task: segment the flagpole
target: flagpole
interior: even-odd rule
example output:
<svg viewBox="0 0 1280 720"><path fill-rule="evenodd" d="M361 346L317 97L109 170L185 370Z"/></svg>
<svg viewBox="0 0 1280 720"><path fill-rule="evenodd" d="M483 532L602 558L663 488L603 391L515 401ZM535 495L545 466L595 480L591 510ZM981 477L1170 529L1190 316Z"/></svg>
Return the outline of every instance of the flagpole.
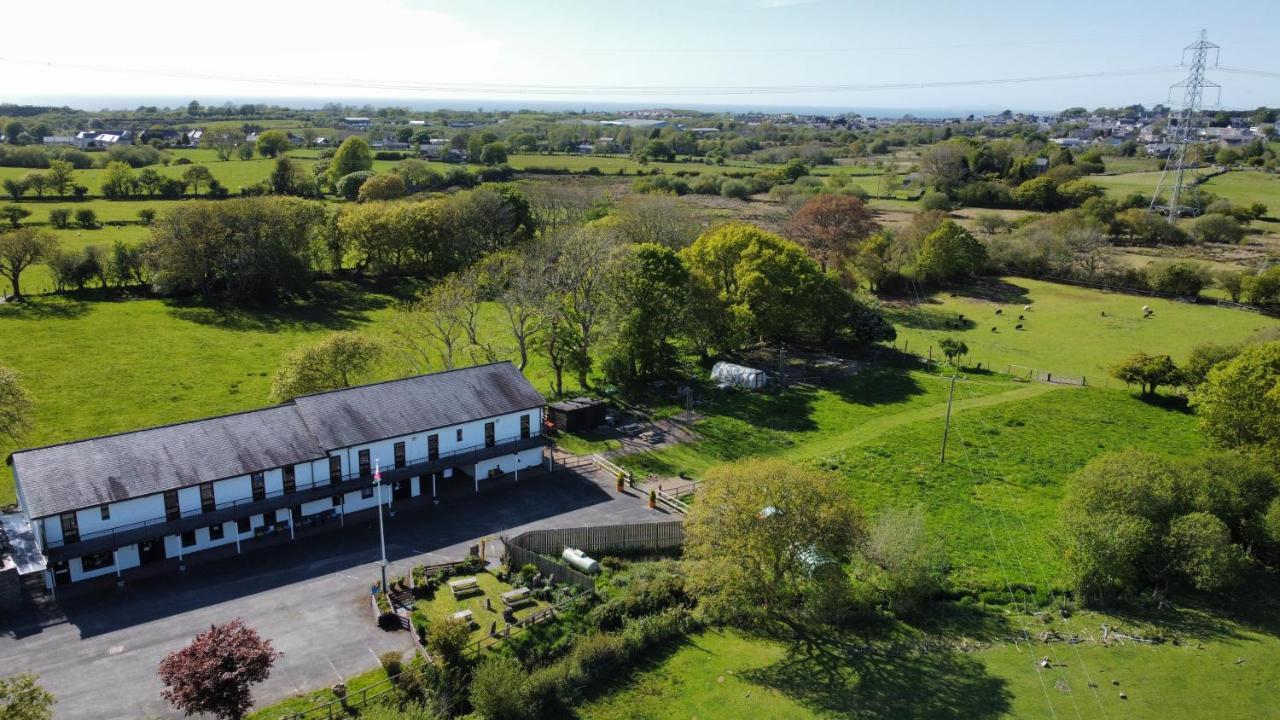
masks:
<svg viewBox="0 0 1280 720"><path fill-rule="evenodd" d="M387 581L387 562L385 544L385 538L383 522L380 465L379 461L375 460L375 471L374 478L377 497L379 528L380 545L381 551L381 579L383 592L389 592L389 587Z"/></svg>

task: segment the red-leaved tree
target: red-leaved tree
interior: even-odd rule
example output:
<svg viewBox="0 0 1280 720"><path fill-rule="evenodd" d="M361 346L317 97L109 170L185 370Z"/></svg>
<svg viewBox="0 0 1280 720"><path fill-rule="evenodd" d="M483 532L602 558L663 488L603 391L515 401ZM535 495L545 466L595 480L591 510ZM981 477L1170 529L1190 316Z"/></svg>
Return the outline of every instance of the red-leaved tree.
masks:
<svg viewBox="0 0 1280 720"><path fill-rule="evenodd" d="M266 679L274 662L280 655L268 640L261 638L257 632L237 619L225 624L213 626L207 631L196 636L187 647L169 654L160 663L158 673L165 688L161 695L176 708L188 715L207 713L224 720L240 720L252 706L251 686Z"/></svg>
<svg viewBox="0 0 1280 720"><path fill-rule="evenodd" d="M855 254L858 244L878 229L871 210L859 197L849 195L821 194L813 197L802 206L789 221L787 229L789 235L806 246L819 262L825 272L830 265L838 265L840 260Z"/></svg>

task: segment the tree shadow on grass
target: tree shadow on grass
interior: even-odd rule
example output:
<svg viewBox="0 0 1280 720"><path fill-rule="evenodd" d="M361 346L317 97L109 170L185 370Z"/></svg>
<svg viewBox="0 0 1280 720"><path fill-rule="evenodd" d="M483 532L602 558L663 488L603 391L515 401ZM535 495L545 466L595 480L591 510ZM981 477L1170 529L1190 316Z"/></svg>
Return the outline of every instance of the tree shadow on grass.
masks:
<svg viewBox="0 0 1280 720"><path fill-rule="evenodd" d="M317 283L308 297L274 306L233 305L228 303L212 304L188 298L166 300L168 313L177 319L233 331L278 332L284 330L349 330L369 322L369 313L386 308L395 302L395 298L367 290L352 283Z"/></svg>
<svg viewBox="0 0 1280 720"><path fill-rule="evenodd" d="M955 288L952 291L955 296L1001 304L1027 305L1031 302L1028 289L1010 282L998 279L977 279L964 286Z"/></svg>
<svg viewBox="0 0 1280 720"><path fill-rule="evenodd" d="M81 300L64 297L28 297L19 302L0 303L0 319L31 320L67 320L80 318L87 314L91 308L90 304Z"/></svg>
<svg viewBox="0 0 1280 720"><path fill-rule="evenodd" d="M909 373L910 369L918 369L924 366L919 359L904 355L897 359L901 361L890 366L868 367L858 374L844 379L829 388L838 395L843 402L866 406L888 405L902 402L913 396L923 394L925 389L916 378Z"/></svg>
<svg viewBox="0 0 1280 720"><path fill-rule="evenodd" d="M1144 395L1140 394L1137 396L1140 401L1150 406L1184 414L1191 414L1192 410L1186 396L1161 394L1157 393L1152 395Z"/></svg>
<svg viewBox="0 0 1280 720"><path fill-rule="evenodd" d="M885 307L883 311L886 317L894 324L915 329L935 330L944 331L949 330L960 331L971 330L977 326L976 322L967 314L926 307L914 304L906 307Z"/></svg>
<svg viewBox="0 0 1280 720"><path fill-rule="evenodd" d="M1253 571L1236 589L1225 595L1201 594L1185 592L1172 597L1172 608L1158 608L1146 603L1125 602L1102 608L1107 614L1132 626L1127 632L1140 635L1158 635L1170 641L1176 638L1182 642L1205 640L1239 640L1243 629L1280 638L1280 580L1266 571Z"/></svg>
<svg viewBox="0 0 1280 720"><path fill-rule="evenodd" d="M943 643L882 625L854 632L828 629L804 635L791 644L786 658L765 668L743 672L742 679L774 689L823 714L859 720L925 720L992 718L1004 716L1010 709L1011 694L1005 680L989 675L980 661Z"/></svg>

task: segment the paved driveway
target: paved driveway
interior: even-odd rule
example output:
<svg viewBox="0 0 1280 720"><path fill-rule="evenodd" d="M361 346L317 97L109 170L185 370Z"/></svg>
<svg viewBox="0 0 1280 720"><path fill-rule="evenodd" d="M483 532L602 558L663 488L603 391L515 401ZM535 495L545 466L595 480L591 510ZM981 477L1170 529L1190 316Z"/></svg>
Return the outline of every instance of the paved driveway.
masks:
<svg viewBox="0 0 1280 720"><path fill-rule="evenodd" d="M154 671L162 657L211 624L241 617L284 653L268 680L254 694L261 705L296 693L322 688L375 666L377 654L392 649L407 651L412 645L406 632L382 632L373 625L367 592L377 575L377 520L203 565L193 565L187 573L133 582L127 588L68 600L51 612L32 612L18 618L0 618L0 675L31 669L40 674L42 684L57 696L56 717L71 720L178 716L160 697L160 684ZM509 530L668 520L668 515L648 509L645 497L617 494L609 484L560 471L510 487L429 508L401 512L387 522L388 555L393 563L390 573L403 574L412 563L458 559L477 538Z"/></svg>

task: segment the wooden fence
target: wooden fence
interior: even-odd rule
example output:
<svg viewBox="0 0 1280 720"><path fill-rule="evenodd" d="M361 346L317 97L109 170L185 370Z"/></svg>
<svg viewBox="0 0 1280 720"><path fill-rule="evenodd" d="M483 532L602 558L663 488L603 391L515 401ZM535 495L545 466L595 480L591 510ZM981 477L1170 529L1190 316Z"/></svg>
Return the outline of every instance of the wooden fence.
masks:
<svg viewBox="0 0 1280 720"><path fill-rule="evenodd" d="M564 549L570 547L593 553L628 550L662 550L680 547L684 539L683 523L679 520L659 523L645 523L553 529L531 530L503 540L506 549L508 567L518 568L526 564L533 564L545 575L552 577L556 582L572 584L586 591L594 591L594 578L557 561Z"/></svg>
<svg viewBox="0 0 1280 720"><path fill-rule="evenodd" d="M594 579L587 575L535 552L519 546L510 540L505 540L508 567L517 569L527 564L531 564L538 568L539 573L552 578L556 583L573 585L586 592L593 592L595 588Z"/></svg>

